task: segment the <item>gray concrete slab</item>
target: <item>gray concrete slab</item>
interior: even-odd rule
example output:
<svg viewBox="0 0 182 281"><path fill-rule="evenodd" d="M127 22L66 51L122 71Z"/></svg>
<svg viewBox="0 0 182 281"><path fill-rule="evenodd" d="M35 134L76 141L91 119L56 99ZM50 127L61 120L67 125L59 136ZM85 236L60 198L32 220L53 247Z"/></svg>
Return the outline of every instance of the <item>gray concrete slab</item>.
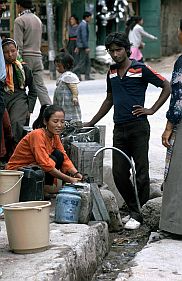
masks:
<svg viewBox="0 0 182 281"><path fill-rule="evenodd" d="M103 222L94 223L90 226L83 224L60 224L50 223L50 246L48 250L31 254L15 254L10 251L4 221L0 219L0 225L1 229L0 234L0 280L13 281L17 280L22 281L26 280L29 281L51 280L68 281L90 281L98 265L108 251L108 231L107 224Z"/></svg>
<svg viewBox="0 0 182 281"><path fill-rule="evenodd" d="M131 267L124 273L120 273L115 281L176 281L182 281L182 268L181 264L182 258L182 250L181 252L182 245L182 241L173 240L169 239L165 239L160 241L148 244L136 256L131 263Z"/></svg>

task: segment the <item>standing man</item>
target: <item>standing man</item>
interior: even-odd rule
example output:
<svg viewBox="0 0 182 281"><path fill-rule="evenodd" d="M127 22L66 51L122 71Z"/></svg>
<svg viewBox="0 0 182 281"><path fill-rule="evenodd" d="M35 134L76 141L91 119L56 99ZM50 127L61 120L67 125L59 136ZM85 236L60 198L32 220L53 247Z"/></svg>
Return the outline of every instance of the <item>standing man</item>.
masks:
<svg viewBox="0 0 182 281"><path fill-rule="evenodd" d="M46 104L52 104L51 100L48 94L47 88L45 86L43 79L43 68L42 57L40 49L41 48L42 30L42 23L40 19L36 15L31 12L32 4L32 0L16 0L16 4L19 15L15 20L14 25L14 38L19 48L19 52L23 59L29 66L32 70L32 72L35 84L37 90L37 94L41 105Z"/></svg>
<svg viewBox="0 0 182 281"><path fill-rule="evenodd" d="M112 106L114 106L114 119L113 146L125 152L128 156L133 158L135 165L138 195L141 206L147 202L149 198L149 165L148 154L150 130L150 126L146 115L153 115L164 103L170 94L170 85L168 81L149 67L142 63L129 59L130 53L130 43L125 33L119 33L115 32L108 35L106 39L105 45L112 58L116 64L110 66L107 76L107 96L96 115L92 119L86 126L92 126L105 116ZM133 185L130 179L130 166L127 160L114 150L113 157L113 175L116 186L121 194L127 205L129 210L129 215L123 219L125 229L135 229L139 228L142 221L142 217L137 202ZM145 96L148 84L150 83L157 87L162 88L161 94L155 103L149 109L144 108Z"/></svg>
<svg viewBox="0 0 182 281"><path fill-rule="evenodd" d="M79 78L80 80L81 78L81 74L85 74L85 80L92 80L94 79L90 77L90 74L91 66L89 54L90 50L88 46L89 36L89 32L88 23L91 21L92 15L90 12L86 11L83 15L83 19L80 23L77 30L77 39L76 46L77 46L75 51L78 53L78 62L76 66L74 67L73 72L77 74Z"/></svg>
<svg viewBox="0 0 182 281"><path fill-rule="evenodd" d="M0 143L1 145L2 131L2 122L5 108L4 101L3 97L2 90L4 86L4 82L6 77L6 71L4 57L2 49L2 41L0 36ZM2 16L2 14L5 9L6 9L6 5L1 0L0 7L0 19Z"/></svg>

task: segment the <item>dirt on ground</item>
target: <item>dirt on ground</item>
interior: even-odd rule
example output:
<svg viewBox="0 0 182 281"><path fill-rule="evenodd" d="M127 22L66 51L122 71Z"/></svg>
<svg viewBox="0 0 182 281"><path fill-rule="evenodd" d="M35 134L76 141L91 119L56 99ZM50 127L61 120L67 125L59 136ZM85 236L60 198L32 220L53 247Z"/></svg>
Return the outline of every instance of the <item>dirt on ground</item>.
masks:
<svg viewBox="0 0 182 281"><path fill-rule="evenodd" d="M126 230L122 228L121 231L115 232L110 232L110 251L104 260L101 266L99 266L92 280L93 281L108 281L115 280L120 272L124 271L129 273L130 269L130 264L135 256L137 252L141 251L146 244L148 240L150 234L150 230L143 224L139 229L133 230ZM121 218L127 215L125 208L120 210Z"/></svg>

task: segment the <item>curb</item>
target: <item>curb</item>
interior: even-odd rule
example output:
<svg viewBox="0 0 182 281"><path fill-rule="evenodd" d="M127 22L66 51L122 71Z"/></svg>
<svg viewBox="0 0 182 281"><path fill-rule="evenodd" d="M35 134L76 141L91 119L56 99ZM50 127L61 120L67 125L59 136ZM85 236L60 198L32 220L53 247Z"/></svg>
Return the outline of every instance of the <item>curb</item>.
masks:
<svg viewBox="0 0 182 281"><path fill-rule="evenodd" d="M102 261L104 257L109 250L109 235L107 223L103 222L93 222L89 225L81 224L60 224L50 223L50 247L47 251L31 254L21 255L10 252L5 228L5 221L0 221L1 230L0 249L1 253L0 264L0 279L8 281L19 280L35 281L39 280L48 281L87 281L91 280L98 266Z"/></svg>

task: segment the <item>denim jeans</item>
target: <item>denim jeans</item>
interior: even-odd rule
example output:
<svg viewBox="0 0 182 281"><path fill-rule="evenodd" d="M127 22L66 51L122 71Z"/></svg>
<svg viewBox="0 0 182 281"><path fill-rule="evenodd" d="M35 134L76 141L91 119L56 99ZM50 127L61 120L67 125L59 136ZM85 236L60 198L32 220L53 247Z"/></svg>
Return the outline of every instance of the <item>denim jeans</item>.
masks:
<svg viewBox="0 0 182 281"><path fill-rule="evenodd" d="M136 181L138 193L139 200L141 206L147 202L149 198L149 165L148 154L150 131L150 126L148 120L143 120L141 121L135 121L117 125L115 125L113 135L113 146L121 150L126 153L128 157L133 159L135 165L136 175ZM113 175L116 186L126 203L129 209L131 217L138 221L142 222L142 218L139 211L136 199L134 187L130 179L131 174L130 171L130 165L127 159L118 152L114 151L113 154Z"/></svg>

